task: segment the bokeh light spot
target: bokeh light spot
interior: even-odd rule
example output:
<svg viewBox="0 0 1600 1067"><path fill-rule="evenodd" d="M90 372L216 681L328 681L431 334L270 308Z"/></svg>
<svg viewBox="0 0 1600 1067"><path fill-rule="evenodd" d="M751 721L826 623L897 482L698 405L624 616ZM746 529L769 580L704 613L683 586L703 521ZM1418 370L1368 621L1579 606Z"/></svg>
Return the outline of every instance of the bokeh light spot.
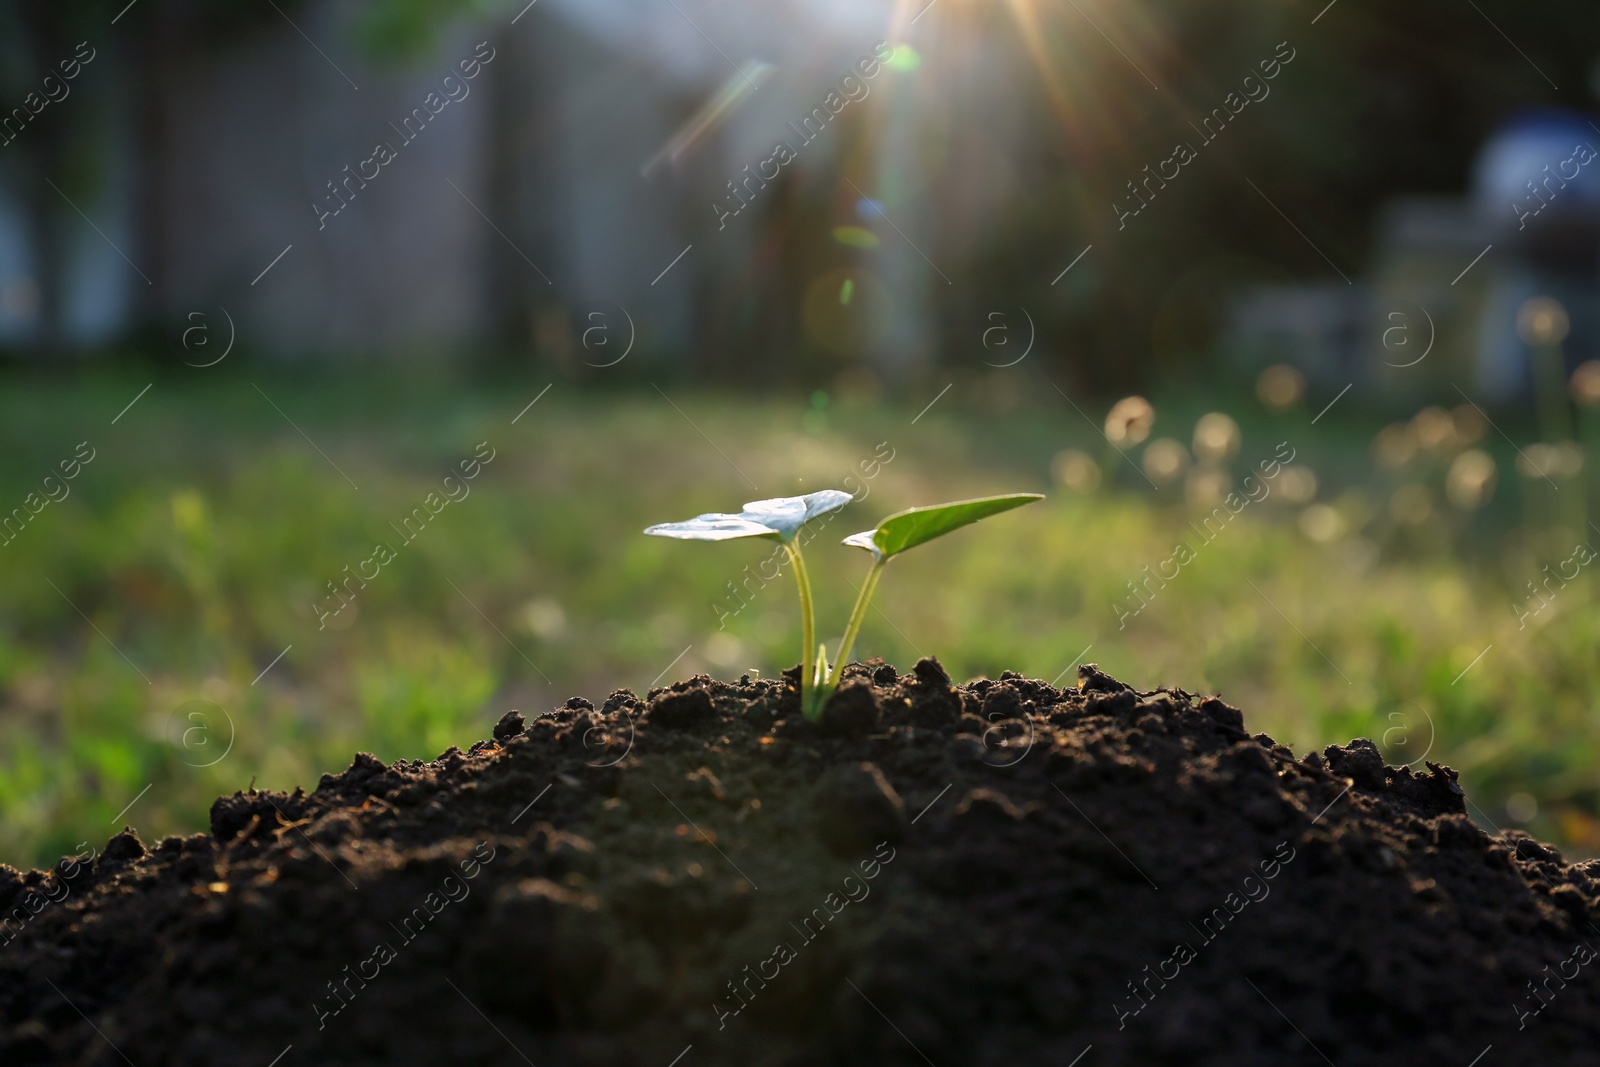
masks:
<svg viewBox="0 0 1600 1067"><path fill-rule="evenodd" d="M855 269L838 268L818 276L808 285L802 305L802 322L807 338L835 355L854 356L865 354L887 339L890 306L892 299L886 287L875 275ZM851 296L847 302L840 297L847 281L851 286Z"/></svg>
<svg viewBox="0 0 1600 1067"><path fill-rule="evenodd" d="M1262 403L1271 410L1281 412L1292 408L1303 396L1306 385L1305 377L1297 368L1284 364L1277 364L1268 367L1259 374L1256 385L1257 394Z"/></svg>
<svg viewBox="0 0 1600 1067"><path fill-rule="evenodd" d="M895 47L892 55L885 65L894 70L903 73L907 73L917 70L923 61L919 53L909 45L902 44Z"/></svg>
<svg viewBox="0 0 1600 1067"><path fill-rule="evenodd" d="M833 238L840 243L850 247L864 249L877 247L880 243L878 237L870 231L859 227L845 225L836 227L832 231Z"/></svg>
<svg viewBox="0 0 1600 1067"><path fill-rule="evenodd" d="M862 219L868 221L879 218L884 217L884 210L881 202L870 198L862 198L856 203L855 208L857 215Z"/></svg>

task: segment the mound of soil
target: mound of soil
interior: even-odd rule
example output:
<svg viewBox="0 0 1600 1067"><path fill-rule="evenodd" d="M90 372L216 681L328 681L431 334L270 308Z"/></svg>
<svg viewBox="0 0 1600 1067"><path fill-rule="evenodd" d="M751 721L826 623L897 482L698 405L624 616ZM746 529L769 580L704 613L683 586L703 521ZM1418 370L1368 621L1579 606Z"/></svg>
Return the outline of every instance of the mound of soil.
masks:
<svg viewBox="0 0 1600 1067"><path fill-rule="evenodd" d="M935 660L905 676L878 662L855 666L819 724L800 718L792 678L724 683L701 676L639 697L619 690L598 709L582 698L529 722L508 713L490 739L427 763L359 757L308 795L250 791L217 800L209 833L144 845L124 831L96 857L25 875L0 868L0 1064L154 1064L617 1065L1135 1065L1596 1064L1600 1050L1600 862L1574 864L1520 832L1491 837L1469 822L1454 771L1386 767L1370 740L1299 758L1264 735L1248 735L1235 707L1177 690L1137 692L1088 665L1069 691L1013 674L955 687Z"/></svg>

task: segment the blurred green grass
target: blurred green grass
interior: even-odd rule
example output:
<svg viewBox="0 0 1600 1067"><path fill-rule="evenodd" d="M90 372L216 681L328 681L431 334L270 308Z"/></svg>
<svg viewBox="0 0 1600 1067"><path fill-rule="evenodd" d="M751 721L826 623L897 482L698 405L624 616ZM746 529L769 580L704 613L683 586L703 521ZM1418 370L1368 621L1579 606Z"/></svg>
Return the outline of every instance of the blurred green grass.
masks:
<svg viewBox="0 0 1600 1067"><path fill-rule="evenodd" d="M798 660L798 619L789 575L751 593L736 615L730 585L757 571L765 546L677 544L639 536L645 524L839 484L891 451L854 503L809 551L822 634L835 644L865 563L836 540L901 507L1000 491L1046 491L1051 499L911 553L887 573L856 650L909 668L919 654L936 654L957 677L1016 671L1069 684L1079 652L1133 685L1223 692L1261 730L1299 751L1369 735L1395 763L1426 758L1459 767L1483 825L1521 825L1582 855L1600 852L1594 768L1600 751L1592 580L1586 573L1526 630L1509 608L1551 555L1522 519L1537 503L1514 478L1506 446L1496 506L1473 513L1438 506L1399 525L1381 504L1399 482L1441 486L1440 462L1374 471L1368 448L1382 419L1355 404L1313 426L1305 409L1270 416L1252 398L1187 391L1156 400L1156 432L1186 441L1198 415L1220 406L1244 427L1235 479L1288 439L1349 528L1318 542L1302 532L1303 507L1269 495L1201 547L1180 487L1152 491L1134 465L1108 452L1094 424L1106 405L1062 402L1048 387L965 385L913 422L938 385L896 405L860 393L727 398L680 387L612 394L560 383L512 424L544 381L497 387L403 383L394 376L314 383L223 376L162 380L116 423L110 422L148 379L0 380L0 509L10 510L83 440L97 450L63 501L46 506L0 554L0 862L42 864L131 823L146 837L204 829L213 797L250 786L307 789L362 749L386 759L428 757L485 736L508 708L534 715L579 694L592 699L696 673L770 675ZM391 529L485 440L495 460L408 545ZM398 553L323 630L312 605L380 542ZM1197 554L1124 629L1112 607L1184 538ZM1069 446L1116 460L1098 493L1074 492L1052 483L1052 457Z"/></svg>

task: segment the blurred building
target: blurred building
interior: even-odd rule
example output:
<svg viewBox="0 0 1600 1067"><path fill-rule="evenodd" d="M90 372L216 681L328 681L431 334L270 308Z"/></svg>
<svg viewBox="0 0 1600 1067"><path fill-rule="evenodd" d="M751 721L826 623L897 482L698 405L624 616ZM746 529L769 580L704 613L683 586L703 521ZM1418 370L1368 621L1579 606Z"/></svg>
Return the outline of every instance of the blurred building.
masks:
<svg viewBox="0 0 1600 1067"><path fill-rule="evenodd" d="M732 364L782 357L761 337L808 337L894 364L926 356L940 241L977 243L1005 201L969 179L940 212L920 187L929 174L912 124L894 121L910 94L896 95L888 67L867 83L871 104L853 101L809 142L801 126L887 34L895 4L810 0L779 11L624 0L509 1L488 18L451 21L430 31L423 53L384 59L361 44L363 5L331 0L303 3L222 41L182 36L166 9L131 14L60 110L75 120L95 111L91 183L67 191L43 185L23 154L0 150L0 347L80 350L156 324L175 334L197 313L229 312L242 344L265 354L432 353L491 342L574 362L605 363L621 348L625 321L645 349ZM799 156L738 218L718 219L718 203L784 140ZM494 55L432 118L418 111L465 59ZM797 231L827 247L841 225L877 231L828 257L792 255ZM838 267L872 239L872 267L844 286ZM1019 138L1021 118L961 134L966 138ZM884 130L863 159L847 130L869 122ZM580 347L596 320L619 335L604 352ZM962 60L979 75L999 60L978 48ZM391 146L393 161L373 166L377 144ZM48 213L53 229L29 224Z"/></svg>
<svg viewBox="0 0 1600 1067"><path fill-rule="evenodd" d="M1600 133L1585 116L1561 112L1535 112L1516 117L1487 141L1477 155L1466 197L1395 200L1380 218L1375 255L1365 281L1261 287L1243 294L1235 305L1231 330L1232 348L1253 365L1288 361L1334 389L1351 381L1388 390L1448 392L1452 383L1488 399L1517 396L1532 387L1527 348L1517 334L1516 317L1523 302L1537 295L1556 297L1567 307L1573 327L1564 349L1569 367L1600 354Z"/></svg>
<svg viewBox="0 0 1600 1067"><path fill-rule="evenodd" d="M264 354L421 352L533 332L546 289L578 304L677 250L677 221L637 180L637 157L673 128L677 108L698 89L695 74L629 51L625 41L596 34L557 0L511 26L506 17L474 22L456 19L430 33L423 54L377 57L361 45L358 6L310 2L221 44L153 30L83 72L78 96L60 105L99 110L92 142L95 182L84 192L46 191L42 203L27 200L38 180L24 161L0 155L0 343L72 349L110 341L148 323L185 323L189 314L227 308L244 343ZM29 230L25 216L55 207L68 222L52 231ZM682 337L686 322L667 314L652 321L658 330ZM688 272L660 286L686 304ZM66 260L53 272L40 251L48 246ZM390 146L393 161L371 166L378 144ZM592 123L592 111L609 103L606 129ZM470 80L458 68L464 60L479 68Z"/></svg>

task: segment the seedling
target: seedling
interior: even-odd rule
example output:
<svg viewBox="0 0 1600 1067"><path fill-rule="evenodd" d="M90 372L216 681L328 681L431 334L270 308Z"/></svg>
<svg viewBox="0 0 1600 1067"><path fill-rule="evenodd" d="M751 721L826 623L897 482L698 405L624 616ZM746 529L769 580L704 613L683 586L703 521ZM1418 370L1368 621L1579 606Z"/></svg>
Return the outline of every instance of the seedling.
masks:
<svg viewBox="0 0 1600 1067"><path fill-rule="evenodd" d="M826 688L817 696L817 710L837 686L883 569L891 559L907 550L990 516L1042 499L1042 494L1023 493L980 498L905 510L883 519L875 529L860 532L843 539L843 544L864 549L872 554L873 560L847 624L833 668L826 678Z"/></svg>
<svg viewBox="0 0 1600 1067"><path fill-rule="evenodd" d="M748 503L739 514L707 513L687 521L652 525L644 533L678 539L718 541L752 537L779 541L793 566L801 601L802 643L800 690L802 711L808 718L819 718L825 700L838 686L844 666L862 625L881 573L888 561L904 551L992 515L1041 499L1041 494L1011 494L910 509L885 518L876 528L849 536L842 543L870 551L874 560L861 588L832 667L828 664L825 645L816 644L812 591L797 537L805 522L843 507L854 498L850 494L833 489L796 497L774 498Z"/></svg>
<svg viewBox="0 0 1600 1067"><path fill-rule="evenodd" d="M680 539L718 541L752 537L778 541L783 547L795 573L800 599L802 627L801 698L805 708L809 690L814 686L812 659L815 637L814 609L811 588L797 536L804 523L840 508L854 499L851 494L837 490L824 490L802 496L773 498L747 503L739 514L707 513L687 521L653 525L644 530L645 534Z"/></svg>

